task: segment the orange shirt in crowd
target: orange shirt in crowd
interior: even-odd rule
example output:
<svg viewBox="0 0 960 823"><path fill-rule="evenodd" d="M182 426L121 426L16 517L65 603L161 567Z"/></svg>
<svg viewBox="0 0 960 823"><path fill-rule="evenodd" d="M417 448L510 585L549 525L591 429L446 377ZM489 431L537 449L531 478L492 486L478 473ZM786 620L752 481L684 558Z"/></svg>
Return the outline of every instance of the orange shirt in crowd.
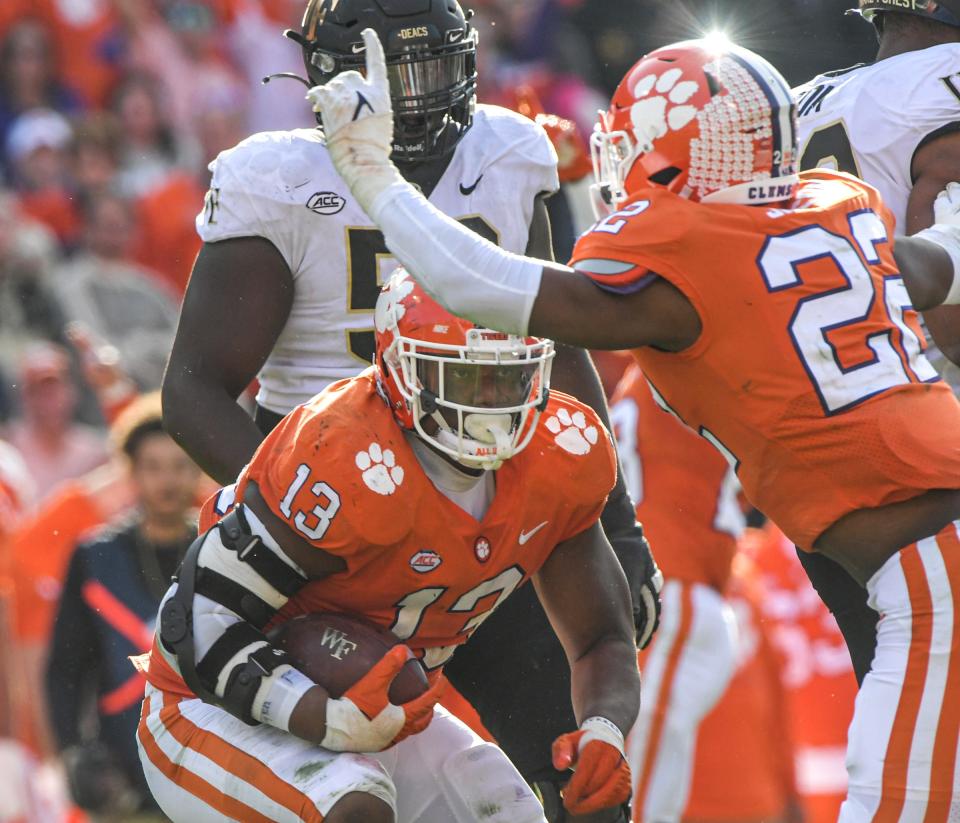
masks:
<svg viewBox="0 0 960 823"><path fill-rule="evenodd" d="M205 193L193 176L180 172L174 172L162 183L140 199L138 205L141 239L137 257L141 263L161 275L164 282L180 299L185 291L194 260L201 246L201 241L195 227L195 218L202 206Z"/></svg>
<svg viewBox="0 0 960 823"><path fill-rule="evenodd" d="M611 420L616 433L624 478L636 506L637 516L643 526L665 578L704 584L722 592L729 576L731 563L736 550L736 538L743 531L744 520L737 496L739 485L725 458L706 440L689 429L674 416L657 405L639 367L632 364L617 388L611 404Z"/></svg>
<svg viewBox="0 0 960 823"><path fill-rule="evenodd" d="M29 0L35 14L40 16L49 24L58 59L57 76L78 95L86 106L101 108L108 104L110 95L118 80L123 56L120 23L112 0Z"/></svg>
<svg viewBox="0 0 960 823"><path fill-rule="evenodd" d="M834 823L846 791L845 755L847 731L852 717L857 688L846 646L834 619L811 586L798 560L794 547L775 526L769 525L764 531L749 530L741 542L741 550L753 560L764 581L763 618L771 628L771 637L784 660L783 679L787 695L787 714L792 726L791 734L796 747L796 768L798 792L803 803L806 823Z"/></svg>
<svg viewBox="0 0 960 823"><path fill-rule="evenodd" d="M84 534L105 523L130 506L133 501L132 491L124 474L116 464L108 464L81 478L62 484L36 513L31 517L12 535L9 546L9 567L15 590L13 629L20 642L45 643L51 629L66 568L73 550Z"/></svg>
<svg viewBox="0 0 960 823"><path fill-rule="evenodd" d="M783 819L787 808L795 799L792 733L781 676L783 661L773 644L769 629L762 616L760 604L764 595L758 571L746 557L738 556L734 563L727 598L736 615L739 635L737 669L723 697L700 725L689 801L683 817L691 821L754 821Z"/></svg>

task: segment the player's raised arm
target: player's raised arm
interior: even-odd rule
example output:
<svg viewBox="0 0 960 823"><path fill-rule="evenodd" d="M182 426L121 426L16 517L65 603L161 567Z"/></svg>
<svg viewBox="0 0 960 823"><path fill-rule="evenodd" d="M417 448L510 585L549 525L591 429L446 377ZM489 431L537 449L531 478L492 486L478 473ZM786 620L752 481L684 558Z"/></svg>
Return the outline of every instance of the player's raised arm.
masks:
<svg viewBox="0 0 960 823"><path fill-rule="evenodd" d="M505 252L470 233L432 207L412 186L404 182L390 160L393 121L382 48L373 30L364 31L367 56L367 79L356 72L346 72L325 85L312 88L308 95L315 109L323 114L331 159L359 202L383 231L389 247L427 291L450 310L486 326L517 333L533 333L592 348L633 348L649 345L678 350L692 344L697 332L697 313L680 292L661 280L631 294L609 294L570 268ZM946 279L955 286L945 290L934 283L913 284L924 291L913 298L951 303L960 301L956 273L947 271L946 259L928 248L923 256L938 259L936 282ZM939 225L920 234L924 239L945 249L956 271L960 262L960 225Z"/></svg>
<svg viewBox="0 0 960 823"><path fill-rule="evenodd" d="M625 349L664 341L676 333L669 323L684 310L685 298L665 283L628 297L609 295L566 266L509 253L463 228L429 204L414 188L404 181L390 160L393 122L382 47L374 31L366 29L367 77L348 71L324 85L313 88L308 95L316 111L323 113L328 150L335 166L369 216L382 227L389 248L432 296L452 311L483 325L514 333L535 333L585 347Z"/></svg>

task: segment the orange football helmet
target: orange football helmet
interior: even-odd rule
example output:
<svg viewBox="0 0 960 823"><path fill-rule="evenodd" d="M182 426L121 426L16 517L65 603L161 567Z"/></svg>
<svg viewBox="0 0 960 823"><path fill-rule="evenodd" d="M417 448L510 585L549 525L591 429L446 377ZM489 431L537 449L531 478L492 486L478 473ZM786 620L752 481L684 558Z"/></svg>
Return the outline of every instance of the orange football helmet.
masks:
<svg viewBox="0 0 960 823"><path fill-rule="evenodd" d="M554 351L551 340L530 337L524 338L474 326L470 321L454 316L429 297L404 269L398 268L383 287L375 309L376 362L380 389L401 427L413 430L427 443L466 466L493 469L528 445L548 398L549 374Z"/></svg>
<svg viewBox="0 0 960 823"><path fill-rule="evenodd" d="M594 199L599 218L610 212L603 205L616 207L647 186L663 187L693 201L746 204L769 203L792 199L797 183L796 107L788 84L774 67L754 52L712 38L682 42L653 51L630 69L615 92L609 110L602 112L591 141L595 176Z"/></svg>

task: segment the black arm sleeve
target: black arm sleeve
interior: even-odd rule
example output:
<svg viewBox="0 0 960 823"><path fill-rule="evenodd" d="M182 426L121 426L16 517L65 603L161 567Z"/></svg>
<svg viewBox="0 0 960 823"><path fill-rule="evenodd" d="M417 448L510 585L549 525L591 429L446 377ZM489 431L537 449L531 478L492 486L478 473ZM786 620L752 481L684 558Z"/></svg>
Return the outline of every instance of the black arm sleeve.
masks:
<svg viewBox="0 0 960 823"><path fill-rule="evenodd" d="M91 680L100 668L102 651L99 642L93 615L83 598L83 586L87 579L82 547L72 555L55 622L46 670L46 693L52 729L58 747L62 749L80 743L80 721L84 696L88 694Z"/></svg>

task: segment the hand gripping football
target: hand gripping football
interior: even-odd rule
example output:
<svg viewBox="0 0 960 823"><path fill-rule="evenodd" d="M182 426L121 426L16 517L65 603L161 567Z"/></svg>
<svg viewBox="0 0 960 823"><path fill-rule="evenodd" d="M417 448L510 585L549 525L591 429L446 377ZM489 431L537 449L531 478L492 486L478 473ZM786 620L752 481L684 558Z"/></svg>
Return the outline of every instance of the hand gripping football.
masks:
<svg viewBox="0 0 960 823"><path fill-rule="evenodd" d="M338 698L360 679L393 647L401 642L394 634L362 618L345 614L315 613L291 619L272 630L267 637L273 645L286 651L293 666L325 688L332 698ZM409 702L424 693L428 687L425 670L418 660L410 659L392 682L388 692L389 701L397 705Z"/></svg>

